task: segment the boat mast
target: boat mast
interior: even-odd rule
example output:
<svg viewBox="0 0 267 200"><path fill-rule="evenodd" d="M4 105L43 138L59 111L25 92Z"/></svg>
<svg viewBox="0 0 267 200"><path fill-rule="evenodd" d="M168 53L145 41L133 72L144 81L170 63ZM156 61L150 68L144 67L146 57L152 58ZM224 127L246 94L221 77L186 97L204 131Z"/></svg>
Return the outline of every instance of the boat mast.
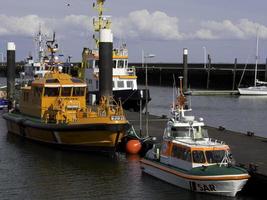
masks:
<svg viewBox="0 0 267 200"><path fill-rule="evenodd" d="M259 39L259 29L257 29L257 33L256 48L256 55L255 68L255 72L254 85L256 88L257 78L257 72L258 58L258 53Z"/></svg>
<svg viewBox="0 0 267 200"><path fill-rule="evenodd" d="M95 8L97 10L98 14L98 18L96 21L94 17L93 21L94 31L99 33L101 29L105 28L106 29L110 29L111 27L111 21L108 16L104 16L103 14L104 8L104 4L105 0L97 0L96 3L93 3L93 8ZM96 48L99 48L99 36L93 35L93 39L95 40Z"/></svg>
<svg viewBox="0 0 267 200"><path fill-rule="evenodd" d="M39 30L37 34L34 39L36 43L38 50L38 61L40 64L43 60L44 54L43 42L44 44L44 40L43 36L44 37L41 30L41 25L39 25Z"/></svg>

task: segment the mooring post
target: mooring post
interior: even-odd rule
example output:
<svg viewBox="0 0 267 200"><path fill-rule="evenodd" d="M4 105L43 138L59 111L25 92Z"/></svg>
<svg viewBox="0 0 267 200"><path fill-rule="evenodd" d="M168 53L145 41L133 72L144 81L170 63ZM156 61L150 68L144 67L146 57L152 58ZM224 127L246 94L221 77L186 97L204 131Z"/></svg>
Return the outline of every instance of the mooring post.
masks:
<svg viewBox="0 0 267 200"><path fill-rule="evenodd" d="M106 96L106 97L113 96L112 87L112 66L113 60L112 62L113 44L113 35L111 29L100 29L99 49L99 97Z"/></svg>
<svg viewBox="0 0 267 200"><path fill-rule="evenodd" d="M208 63L207 76L207 84L206 89L209 89L210 75L211 61L210 54L208 54Z"/></svg>
<svg viewBox="0 0 267 200"><path fill-rule="evenodd" d="M265 82L267 82L267 59L266 57L265 70Z"/></svg>
<svg viewBox="0 0 267 200"><path fill-rule="evenodd" d="M235 88L236 74L237 62L237 58L235 58L235 60L233 72L233 77L232 90L236 89Z"/></svg>
<svg viewBox="0 0 267 200"><path fill-rule="evenodd" d="M11 109L11 105L13 104L15 91L15 74L16 69L15 60L15 49L16 51L15 43L13 42L8 42L7 45L7 98L10 102L8 108L9 109Z"/></svg>
<svg viewBox="0 0 267 200"><path fill-rule="evenodd" d="M188 50L189 49L185 48L183 50L183 91L186 92L188 88Z"/></svg>
<svg viewBox="0 0 267 200"><path fill-rule="evenodd" d="M162 83L162 69L160 66L159 73L160 78L159 76L160 82L159 80L160 84L161 87Z"/></svg>

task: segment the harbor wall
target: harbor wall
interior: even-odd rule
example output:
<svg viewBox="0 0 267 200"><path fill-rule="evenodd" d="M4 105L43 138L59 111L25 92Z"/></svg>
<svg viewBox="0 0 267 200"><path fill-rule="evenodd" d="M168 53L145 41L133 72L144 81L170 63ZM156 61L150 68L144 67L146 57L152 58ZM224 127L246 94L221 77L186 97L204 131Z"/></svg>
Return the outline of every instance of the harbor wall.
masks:
<svg viewBox="0 0 267 200"><path fill-rule="evenodd" d="M228 90L232 90L236 89L239 84L242 74L244 74L242 79L241 86L246 86L253 85L254 81L255 69L255 64L227 63L213 63L205 68L204 67L203 63L188 63L188 88L199 89L209 89ZM184 76L184 70L183 63L149 63L142 67L142 63L129 63L129 67L135 67L138 80L138 84L145 84L145 66L147 66L148 76L148 84L158 86L173 86L173 75L178 82L178 76ZM261 81L267 81L267 64L258 64L258 74L257 78ZM6 63L0 63L0 73L1 77L6 76ZM81 63L72 63L73 67L71 70L71 72L74 76L77 75L77 70L81 65ZM23 67L24 63L16 63L16 73L18 77L19 71L23 71ZM244 67L246 69L244 72ZM210 82L207 84L208 80Z"/></svg>
<svg viewBox="0 0 267 200"><path fill-rule="evenodd" d="M255 68L255 64L229 64L223 63L211 64L210 67L203 68L205 66L201 63L188 63L188 75L188 88L201 89L213 89L232 90L237 89L241 78L243 76L240 86L248 86L254 83ZM173 76L178 82L178 77L184 75L183 63L147 63L148 79L148 85L165 86L173 86ZM136 72L138 79L139 84L144 84L145 76L145 65L143 68L141 63L130 63L129 66L133 66L136 68ZM267 81L267 69L266 64L259 64L258 69L257 78L262 81ZM246 69L244 72L244 67Z"/></svg>

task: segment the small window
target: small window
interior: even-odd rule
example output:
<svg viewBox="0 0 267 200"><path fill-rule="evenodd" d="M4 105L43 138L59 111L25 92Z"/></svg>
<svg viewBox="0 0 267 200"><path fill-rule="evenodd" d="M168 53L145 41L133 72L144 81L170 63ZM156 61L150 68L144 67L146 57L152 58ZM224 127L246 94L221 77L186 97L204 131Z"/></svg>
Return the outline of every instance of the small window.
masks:
<svg viewBox="0 0 267 200"><path fill-rule="evenodd" d="M223 150L216 150L212 151L207 151L205 152L208 163L218 163L222 162L223 159L225 155L225 151Z"/></svg>
<svg viewBox="0 0 267 200"><path fill-rule="evenodd" d="M116 60L113 60L113 68L116 68L116 62L117 64Z"/></svg>
<svg viewBox="0 0 267 200"><path fill-rule="evenodd" d="M93 68L94 64L93 60L89 60L89 68Z"/></svg>
<svg viewBox="0 0 267 200"><path fill-rule="evenodd" d="M72 77L74 78L71 78L72 82L75 83L82 83L84 82L80 79L76 78Z"/></svg>
<svg viewBox="0 0 267 200"><path fill-rule="evenodd" d="M124 61L123 60L119 60L118 63L118 67L116 68L123 68L124 66Z"/></svg>
<svg viewBox="0 0 267 200"><path fill-rule="evenodd" d="M62 87L61 90L61 96L71 96L71 89L73 88L69 87Z"/></svg>
<svg viewBox="0 0 267 200"><path fill-rule="evenodd" d="M100 88L99 87L99 82L100 81L96 80L96 89Z"/></svg>
<svg viewBox="0 0 267 200"><path fill-rule="evenodd" d="M115 84L113 80L112 83L112 87L115 88Z"/></svg>
<svg viewBox="0 0 267 200"><path fill-rule="evenodd" d="M185 127L171 127L171 136L174 137L189 137L189 129Z"/></svg>
<svg viewBox="0 0 267 200"><path fill-rule="evenodd" d="M85 88L78 87L74 87L76 88L73 88L73 96L84 96L85 90Z"/></svg>
<svg viewBox="0 0 267 200"><path fill-rule="evenodd" d="M192 155L193 157L193 162L198 163L205 163L205 157L203 151L193 151Z"/></svg>
<svg viewBox="0 0 267 200"><path fill-rule="evenodd" d="M133 88L133 81L127 81L127 88Z"/></svg>
<svg viewBox="0 0 267 200"><path fill-rule="evenodd" d="M59 88L45 88L45 90L44 95L47 96L52 97L59 96Z"/></svg>
<svg viewBox="0 0 267 200"><path fill-rule="evenodd" d="M129 66L128 65L128 61L126 59L125 61L125 67Z"/></svg>
<svg viewBox="0 0 267 200"><path fill-rule="evenodd" d="M57 79L48 79L47 78L46 83L59 83L59 80Z"/></svg>
<svg viewBox="0 0 267 200"><path fill-rule="evenodd" d="M124 88L124 82L123 81L119 81L117 82L118 88Z"/></svg>
<svg viewBox="0 0 267 200"><path fill-rule="evenodd" d="M95 68L98 68L99 66L99 60L95 60Z"/></svg>
<svg viewBox="0 0 267 200"><path fill-rule="evenodd" d="M172 156L177 158L183 160L191 162L191 153L190 149L180 147L175 145L176 146L173 146Z"/></svg>

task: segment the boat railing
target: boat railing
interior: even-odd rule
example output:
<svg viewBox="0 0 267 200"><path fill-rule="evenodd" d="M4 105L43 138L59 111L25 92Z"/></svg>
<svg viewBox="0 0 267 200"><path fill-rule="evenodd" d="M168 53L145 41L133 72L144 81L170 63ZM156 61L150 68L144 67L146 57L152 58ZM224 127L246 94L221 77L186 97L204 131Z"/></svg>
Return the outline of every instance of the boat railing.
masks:
<svg viewBox="0 0 267 200"><path fill-rule="evenodd" d="M221 145L225 144L225 142L217 139L212 138L208 138L208 141L214 143L223 144Z"/></svg>

